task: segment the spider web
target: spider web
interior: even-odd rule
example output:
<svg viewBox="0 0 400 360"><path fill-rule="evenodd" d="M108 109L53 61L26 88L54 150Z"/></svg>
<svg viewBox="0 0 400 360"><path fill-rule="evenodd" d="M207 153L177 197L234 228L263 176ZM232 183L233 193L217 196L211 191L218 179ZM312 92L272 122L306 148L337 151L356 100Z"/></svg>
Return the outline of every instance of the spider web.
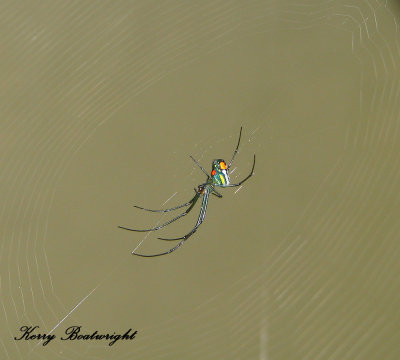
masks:
<svg viewBox="0 0 400 360"><path fill-rule="evenodd" d="M398 359L399 328L396 322L399 285L398 213L399 66L400 46L396 3L387 1L302 1L236 2L148 2L45 3L20 6L5 2L1 6L2 91L2 193L0 261L1 325L0 350L4 359L229 359L367 359ZM118 232L116 225L160 224L169 217L138 213L132 203L155 208L186 202L204 176L187 156L191 154L206 167L216 155L230 160L241 124L244 128L240 151L234 163L232 180L240 180L250 172L253 152L257 154L256 174L243 188L223 191L224 199L210 199L206 222L181 250L158 261L131 257L130 250L151 253L171 246L155 240L154 234L140 235ZM121 342L111 347L102 342L52 342L44 348L39 341L14 341L22 325L39 325L41 332L61 334L70 325L81 325L89 332L123 332L131 327L140 331L134 342ZM170 235L185 234L199 213L164 230Z"/></svg>

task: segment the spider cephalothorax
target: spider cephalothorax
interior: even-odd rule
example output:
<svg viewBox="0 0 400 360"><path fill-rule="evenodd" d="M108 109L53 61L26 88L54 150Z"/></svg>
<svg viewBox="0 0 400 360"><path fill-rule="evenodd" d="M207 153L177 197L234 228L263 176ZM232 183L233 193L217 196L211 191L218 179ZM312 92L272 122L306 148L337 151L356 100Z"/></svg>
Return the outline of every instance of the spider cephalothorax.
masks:
<svg viewBox="0 0 400 360"><path fill-rule="evenodd" d="M212 168L211 175L213 180L216 184L224 186L230 184L230 180L228 172L228 168L225 161L222 159L214 159L212 163Z"/></svg>
<svg viewBox="0 0 400 360"><path fill-rule="evenodd" d="M182 240L176 245L167 251L160 253L148 255L140 254L132 250L132 254L144 257L152 257L170 254L177 249L192 235L196 232L198 228L203 222L205 218L210 194L216 195L219 199L223 196L214 188L219 187L235 187L239 186L252 176L254 172L255 162L255 156L254 154L253 165L250 174L240 182L235 184L230 184L229 170L238 151L241 137L242 127L240 130L238 142L230 163L227 165L225 161L221 159L215 159L212 163L211 177L206 171L191 155L190 157L203 172L207 177L207 181L195 188L195 196L188 202L169 209L157 210L152 210L137 206L134 207L144 210L154 212L169 212L187 206L186 210L179 215L159 226L149 229L135 229L119 226L120 228L131 231L140 232L156 231L168 225L186 215L191 211L200 197L202 197L202 202L198 219L195 226L190 232L183 236L175 238L158 238L158 239L171 241L178 240Z"/></svg>
<svg viewBox="0 0 400 360"><path fill-rule="evenodd" d="M201 185L199 185L197 190L195 189L196 192L200 194L203 194L205 189L205 187L202 183Z"/></svg>

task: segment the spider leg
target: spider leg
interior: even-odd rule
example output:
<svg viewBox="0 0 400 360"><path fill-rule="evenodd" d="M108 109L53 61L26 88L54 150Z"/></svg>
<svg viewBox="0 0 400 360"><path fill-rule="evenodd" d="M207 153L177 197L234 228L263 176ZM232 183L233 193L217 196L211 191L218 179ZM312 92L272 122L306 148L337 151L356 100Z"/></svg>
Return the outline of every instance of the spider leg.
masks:
<svg viewBox="0 0 400 360"><path fill-rule="evenodd" d="M238 142L235 150L231 160L227 168L229 170L238 151L239 146L241 138L242 128L241 126L240 129L240 130Z"/></svg>
<svg viewBox="0 0 400 360"><path fill-rule="evenodd" d="M160 238L158 239L167 240L177 240L182 239L179 243L169 250L161 253L148 255L140 254L133 252L131 253L134 255L144 257L153 257L165 255L169 254L173 252L178 249L181 245L183 245L186 240L194 233L204 220L205 218L210 190L206 188L204 192L204 195L200 212L197 222L194 228L186 235L182 237L174 239L164 239Z"/></svg>
<svg viewBox="0 0 400 360"><path fill-rule="evenodd" d="M171 253L180 247L186 240L187 239L180 241L176 246L165 252L156 254L149 255L141 254L133 252L131 252L131 254L142 257L155 257L169 254Z"/></svg>
<svg viewBox="0 0 400 360"><path fill-rule="evenodd" d="M181 208L185 206L187 206L191 204L190 200L189 202L185 203L181 205L179 205L175 207L167 209L155 210L149 209L134 205L134 207L135 207L142 210L153 212L167 212Z"/></svg>
<svg viewBox="0 0 400 360"><path fill-rule="evenodd" d="M147 229L134 229L121 226L117 226L120 228L126 230L138 232L144 232L155 231L160 229L168 225L182 217L188 214L193 208L201 194L197 192L196 192L195 196L186 204L190 204L189 208L187 208L184 212L172 219L163 224L153 228Z"/></svg>
<svg viewBox="0 0 400 360"><path fill-rule="evenodd" d="M239 186L251 177L254 173L255 162L256 156L254 155L253 165L250 174L248 176L238 183L236 184L231 184L223 185L213 184L214 186L225 187L235 187Z"/></svg>
<svg viewBox="0 0 400 360"><path fill-rule="evenodd" d="M208 179L209 177L209 176L205 169L201 166L199 162L190 155L190 157L203 172L204 172L207 177Z"/></svg>
<svg viewBox="0 0 400 360"><path fill-rule="evenodd" d="M205 218L207 209L208 201L210 193L211 192L209 188L205 188L203 195L203 198L201 207L198 219L195 226L190 232L185 235L181 237L175 238L160 238L160 237L157 239L170 241L171 240L178 240L182 239L186 241L189 237L195 233L200 225L201 225Z"/></svg>
<svg viewBox="0 0 400 360"><path fill-rule="evenodd" d="M221 194L213 188L211 194L212 194L218 197L218 198L222 198L223 197L222 194Z"/></svg>

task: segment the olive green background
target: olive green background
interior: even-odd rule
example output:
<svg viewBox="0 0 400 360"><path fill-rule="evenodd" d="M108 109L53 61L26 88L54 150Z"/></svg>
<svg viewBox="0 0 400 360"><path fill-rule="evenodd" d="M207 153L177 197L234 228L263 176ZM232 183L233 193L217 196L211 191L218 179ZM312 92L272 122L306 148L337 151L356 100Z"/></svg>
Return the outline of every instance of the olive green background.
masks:
<svg viewBox="0 0 400 360"><path fill-rule="evenodd" d="M0 6L0 100L1 130L0 359L348 359L400 359L399 291L400 89L400 24L398 3L372 0L324 1L82 1L2 2ZM152 208L170 207L188 201L205 176L188 157L192 154L208 171L213 158L231 159L241 125L243 130L241 147L233 167L232 182L246 177L250 170L254 152L257 156L255 174L241 189L222 189L223 199L211 197L205 223L177 252L163 257L146 259L130 255L133 249L145 254L167 250L172 244L157 240L156 236L181 236L193 228L199 210L155 234L124 232L117 225L144 228L155 226L171 217L137 210L135 204ZM60 341L66 327L80 324L83 333L123 333L130 328L138 331L137 339L108 346L106 341ZM51 332L58 337L45 347L36 340L14 341L22 325L39 325L39 332Z"/></svg>

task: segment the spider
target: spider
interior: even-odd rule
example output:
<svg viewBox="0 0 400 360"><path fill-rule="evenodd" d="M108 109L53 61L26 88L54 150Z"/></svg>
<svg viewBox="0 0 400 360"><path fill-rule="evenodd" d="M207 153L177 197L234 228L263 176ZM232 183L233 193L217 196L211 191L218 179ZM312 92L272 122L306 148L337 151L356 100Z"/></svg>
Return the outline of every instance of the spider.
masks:
<svg viewBox="0 0 400 360"><path fill-rule="evenodd" d="M209 197L210 193L222 199L222 196L214 187L236 187L241 185L253 175L255 164L255 155L254 155L252 168L250 174L241 181L235 184L230 183L229 170L238 151L241 138L242 126L240 129L238 142L228 166L223 159L215 159L212 163L211 177L200 164L199 162L190 155L190 157L200 169L204 172L207 177L206 182L205 182L194 189L195 195L190 201L172 208L159 210L153 210L137 206L133 206L139 209L152 212L167 212L188 206L186 210L179 215L163 224L153 228L147 229L134 229L121 226L117 226L120 228L126 230L138 232L148 232L158 230L187 215L194 207L199 198L202 196L202 202L200 211L197 222L192 230L184 236L175 238L162 238L160 237L157 239L169 241L181 240L177 245L165 252L147 255L134 252L131 253L134 255L144 257L153 257L165 255L172 253L185 243L188 238L194 234L205 219Z"/></svg>

